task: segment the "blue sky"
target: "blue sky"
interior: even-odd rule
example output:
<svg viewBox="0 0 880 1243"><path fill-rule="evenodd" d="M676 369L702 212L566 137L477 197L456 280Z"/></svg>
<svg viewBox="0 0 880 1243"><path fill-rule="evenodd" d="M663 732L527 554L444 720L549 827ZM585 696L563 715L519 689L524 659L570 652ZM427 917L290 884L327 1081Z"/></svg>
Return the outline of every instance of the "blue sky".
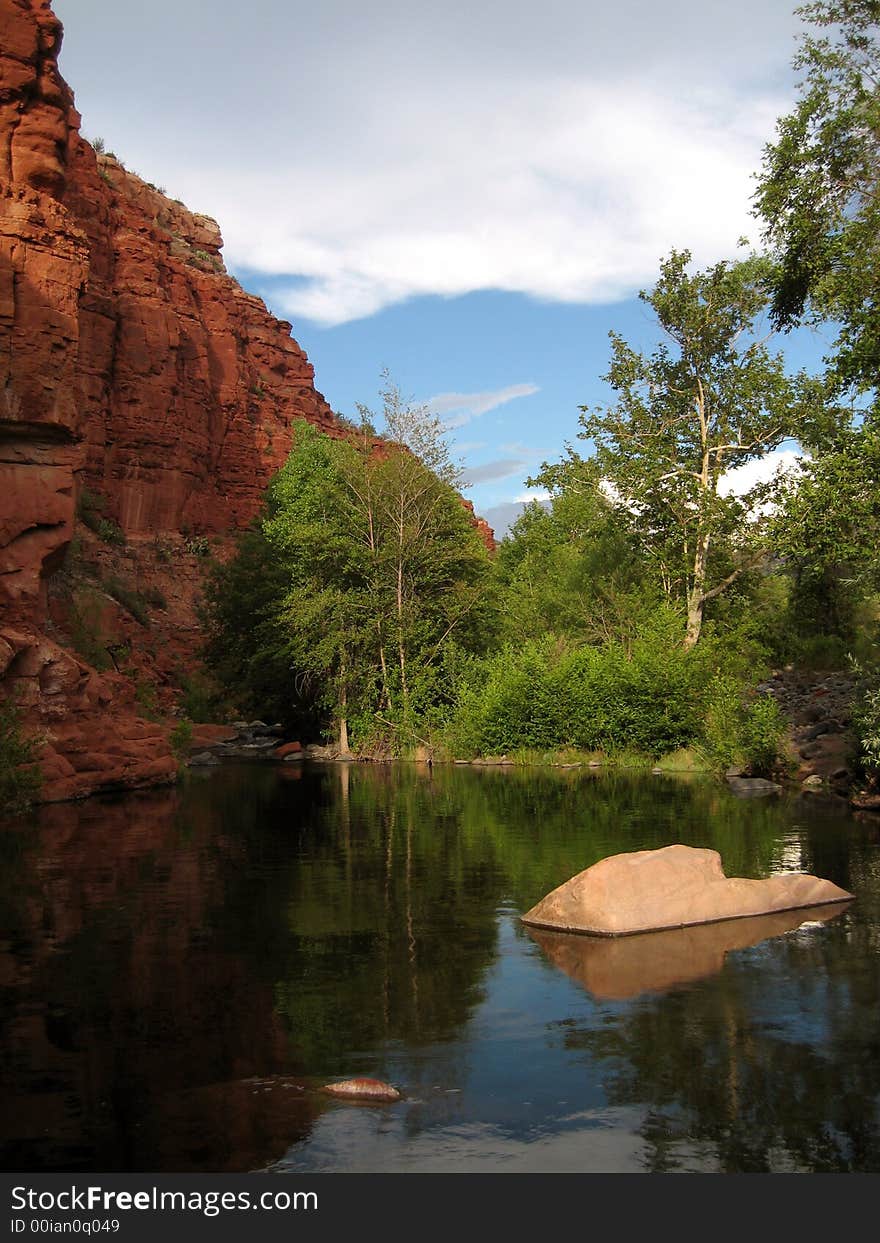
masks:
<svg viewBox="0 0 880 1243"><path fill-rule="evenodd" d="M735 254L739 236L760 237L748 208L762 147L793 97L790 63L799 24L786 0L670 0L659 6L644 0L545 0L539 8L519 0L375 0L290 0L180 5L178 0L151 0L149 7L109 0L54 0L67 31L60 66L76 93L86 137L100 136L130 167L220 222L229 270L292 325L315 367L317 386L335 409L351 415L357 401L378 407L381 370L386 366L405 394L436 405L450 419L454 453L466 461L475 507L500 529L525 491L524 480L576 436L578 407L608 398L599 378L608 365L608 329L647 345L654 339L648 312L634 295L655 281L660 259L673 247L692 249L700 266ZM828 343L805 333L784 342L793 364L817 364Z"/></svg>

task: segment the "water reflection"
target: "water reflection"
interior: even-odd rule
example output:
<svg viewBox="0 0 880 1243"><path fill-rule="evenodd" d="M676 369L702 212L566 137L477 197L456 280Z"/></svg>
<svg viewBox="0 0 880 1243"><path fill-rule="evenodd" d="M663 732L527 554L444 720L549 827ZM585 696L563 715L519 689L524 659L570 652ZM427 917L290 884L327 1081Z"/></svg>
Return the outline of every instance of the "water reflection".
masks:
<svg viewBox="0 0 880 1243"><path fill-rule="evenodd" d="M803 911L784 911L765 915L622 937L601 937L570 934L527 926L527 933L540 947L550 962L599 1000L619 1000L637 997L644 992L660 992L721 973L728 952L754 946L765 940L808 924L820 924L839 916L848 904L832 904Z"/></svg>
<svg viewBox="0 0 880 1243"><path fill-rule="evenodd" d="M7 1169L132 1170L308 1169L877 1168L880 858L875 825L856 823L839 804L814 801L743 804L712 783L580 773L293 765L229 768L201 773L182 789L44 809L33 823L0 831L0 1165ZM695 932L653 934L647 955L628 938L581 957L519 927L518 915L554 886L608 854L673 842L719 849L728 874L760 876L783 867L823 875L857 894L857 902L830 923L769 934L745 921L713 926L733 941L690 940ZM405 1089L407 1100L384 1111L352 1110L315 1090L328 1079L358 1074L387 1078Z"/></svg>

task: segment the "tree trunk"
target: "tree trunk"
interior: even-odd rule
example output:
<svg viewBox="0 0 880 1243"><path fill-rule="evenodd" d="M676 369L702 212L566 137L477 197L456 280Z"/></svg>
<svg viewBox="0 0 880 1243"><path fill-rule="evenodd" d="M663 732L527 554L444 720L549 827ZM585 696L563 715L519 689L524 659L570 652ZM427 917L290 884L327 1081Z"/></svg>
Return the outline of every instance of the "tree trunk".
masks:
<svg viewBox="0 0 880 1243"><path fill-rule="evenodd" d="M697 539L693 570L693 580L688 599L687 626L684 646L686 650L692 649L699 640L703 618L707 558L709 542L709 535L703 531Z"/></svg>
<svg viewBox="0 0 880 1243"><path fill-rule="evenodd" d="M339 749L342 754L349 754L349 741L347 719L347 693L343 683L340 694L339 740ZM343 678L346 671L343 666Z"/></svg>

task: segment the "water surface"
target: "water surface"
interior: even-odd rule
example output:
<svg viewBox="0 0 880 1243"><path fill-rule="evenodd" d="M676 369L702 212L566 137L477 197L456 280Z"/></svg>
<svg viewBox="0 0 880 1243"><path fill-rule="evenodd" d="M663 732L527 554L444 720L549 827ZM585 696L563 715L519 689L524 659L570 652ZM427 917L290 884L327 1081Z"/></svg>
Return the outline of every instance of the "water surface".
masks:
<svg viewBox="0 0 880 1243"><path fill-rule="evenodd" d="M376 766L242 766L195 774L179 789L45 808L32 821L0 831L0 1167L13 1170L851 1171L880 1170L880 850L877 820L856 820L841 802L815 797L741 801L711 782L642 775ZM608 854L675 842L719 849L728 875L763 876L782 869L814 872L857 894L856 902L828 922L793 920L684 943L680 934L637 946L558 943L526 932L517 917L554 886ZM383 1107L343 1104L318 1091L330 1079L363 1074L391 1080L406 1094L401 1103Z"/></svg>

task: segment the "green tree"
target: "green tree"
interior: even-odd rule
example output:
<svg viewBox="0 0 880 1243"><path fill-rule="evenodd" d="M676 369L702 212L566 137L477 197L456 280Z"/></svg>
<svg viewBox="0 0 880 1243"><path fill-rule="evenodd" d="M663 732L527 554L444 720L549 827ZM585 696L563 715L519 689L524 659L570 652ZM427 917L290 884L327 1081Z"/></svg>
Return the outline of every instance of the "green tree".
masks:
<svg viewBox="0 0 880 1243"><path fill-rule="evenodd" d="M210 664L230 691L242 684L251 701L262 693L314 706L335 720L341 750L348 750L350 722L355 721L361 741L379 717L397 731L396 743L410 740L416 719L448 692L442 684L442 666L453 646L481 647L491 620L489 556L455 490L399 442L376 446L371 434L349 440L330 439L305 422L296 424L291 455L268 489L266 510L259 529L249 534L238 557L216 571L209 592Z"/></svg>
<svg viewBox="0 0 880 1243"><path fill-rule="evenodd" d="M622 528L607 497L599 491L571 491L557 492L545 506L533 501L520 515L497 553L497 570L503 601L503 638L514 643L552 633L583 643L618 641L630 645L646 615L656 608L657 592L647 583L630 533Z"/></svg>
<svg viewBox="0 0 880 1243"><path fill-rule="evenodd" d="M820 0L797 10L814 30L803 35L794 65L802 74L795 110L778 121L776 141L767 146L755 205L766 223L766 238L777 251L779 263L773 287L772 317L779 327L790 328L803 318L835 320L839 332L828 361L830 388L853 397L874 393L874 406L849 412L837 411L826 434L813 438L814 459L804 462L796 485L788 488L776 525L776 539L796 573L799 587L820 601L836 632L851 631L855 606L880 583L880 508L876 393L880 368L880 315L877 298L880 270L880 0Z"/></svg>
<svg viewBox="0 0 880 1243"><path fill-rule="evenodd" d="M773 288L772 317L778 327L790 328L808 311L817 319L831 318L840 324L831 370L837 387L876 390L880 355L880 312L876 293L880 285L880 37L880 0L817 0L796 10L810 25L831 35L804 34L794 65L802 74L795 110L778 121L776 141L766 147L756 200L757 210L766 222L766 236L780 257Z"/></svg>
<svg viewBox="0 0 880 1243"><path fill-rule="evenodd" d="M0 814L18 815L27 810L39 793L42 778L38 763L39 740L25 733L22 723L21 709L10 698L0 694Z"/></svg>
<svg viewBox="0 0 880 1243"><path fill-rule="evenodd" d="M798 475L789 480L773 524L775 546L795 566L802 567L802 573L817 581L833 576L841 580L836 595L845 588L849 599L858 601L880 589L880 432L872 421L862 427L842 430L825 452L802 463Z"/></svg>
<svg viewBox="0 0 880 1243"><path fill-rule="evenodd" d="M700 638L705 606L765 557L760 514L768 489L758 484L734 496L721 486L725 473L762 457L813 423L823 407L821 383L802 373L789 378L781 355L771 353L757 334L770 264L756 255L735 263L722 262L690 276L690 253L673 251L661 266L661 276L654 290L639 296L654 311L665 338L650 355L633 349L620 335L611 332L612 362L605 378L617 395L614 406L582 409L579 438L593 443L593 453L585 459L569 445L567 458L557 465L544 465L536 482L555 492L605 493L622 528L627 530L668 597L681 602L686 611L685 647L693 647Z"/></svg>

